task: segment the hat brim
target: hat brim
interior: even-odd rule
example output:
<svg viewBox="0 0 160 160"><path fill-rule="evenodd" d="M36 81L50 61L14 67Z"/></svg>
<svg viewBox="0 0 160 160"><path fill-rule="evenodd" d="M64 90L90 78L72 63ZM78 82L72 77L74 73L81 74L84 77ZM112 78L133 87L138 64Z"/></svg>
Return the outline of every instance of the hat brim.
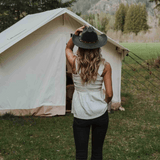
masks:
<svg viewBox="0 0 160 160"><path fill-rule="evenodd" d="M107 43L107 36L104 34L98 35L98 41L97 41L94 43L86 43L82 41L80 41L80 36L78 36L74 34L72 37L72 40L75 45L81 48L88 49L94 49L99 48L103 46Z"/></svg>

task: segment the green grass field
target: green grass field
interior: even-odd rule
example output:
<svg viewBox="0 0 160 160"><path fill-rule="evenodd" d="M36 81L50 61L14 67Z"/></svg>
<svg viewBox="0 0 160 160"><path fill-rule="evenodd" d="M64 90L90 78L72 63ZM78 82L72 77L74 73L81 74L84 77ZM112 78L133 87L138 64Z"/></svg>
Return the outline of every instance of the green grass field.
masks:
<svg viewBox="0 0 160 160"><path fill-rule="evenodd" d="M146 60L154 58L157 58L157 56L160 56L160 43L121 43L121 45L127 48L131 51L136 53L137 55Z"/></svg>
<svg viewBox="0 0 160 160"><path fill-rule="evenodd" d="M143 91L150 94L154 92L154 94L157 93L157 95L160 94L160 86L159 88L160 80L160 69L156 67L155 68L155 64L154 60L158 57L160 58L160 44L158 43L149 43L145 44L141 43L130 43L128 44L126 43L122 44L122 45L129 49L132 52L129 52L129 56L126 56L124 60L123 59L122 70L122 88L129 89L128 92L132 91L132 94L136 93L134 94L137 95L142 93L142 91ZM124 87L127 85L128 86L129 84L129 88L127 87L128 88ZM136 56L138 56L142 59L140 59ZM135 90L136 88L137 90L137 91ZM146 94L144 93L143 93L144 95ZM134 93L133 91L134 89ZM137 92L138 90L138 94Z"/></svg>
<svg viewBox="0 0 160 160"><path fill-rule="evenodd" d="M125 57L125 62L130 64L141 74L146 78L139 76L127 66L123 63L122 68L134 76L130 77L126 72L122 71L122 97L125 97L125 101L123 105L125 112L120 111L116 111L112 114L109 114L110 119L108 131L105 139L103 155L104 155L104 160L160 160L160 93L158 88L160 85L160 81L145 71L137 64L129 60L129 57ZM7 115L0 117L0 160L75 160L75 149L73 137L72 126L73 117L71 113L64 116L58 116L49 118L41 117L16 117L9 115ZM146 60L146 63L156 57L160 52L160 44L129 44L125 43L124 46ZM142 83L146 85L150 90L154 91L154 94L148 90L142 85L137 82L137 78ZM160 73L152 67L150 69L159 77ZM153 84L157 86L157 89L153 88L146 80L150 80ZM89 141L89 156L88 160L90 159L91 149L91 141ZM145 65L144 62L141 63Z"/></svg>

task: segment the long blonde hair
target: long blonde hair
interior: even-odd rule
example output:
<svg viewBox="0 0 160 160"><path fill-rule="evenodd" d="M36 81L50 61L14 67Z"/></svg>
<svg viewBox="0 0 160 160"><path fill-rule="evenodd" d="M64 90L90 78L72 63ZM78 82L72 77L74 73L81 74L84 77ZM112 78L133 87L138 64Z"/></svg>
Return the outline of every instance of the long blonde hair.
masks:
<svg viewBox="0 0 160 160"><path fill-rule="evenodd" d="M92 49L87 49L79 48L77 52L77 62L78 66L77 71L79 72L81 69L80 76L83 84L86 83L93 81L94 82L97 78L98 71L100 64L101 60L103 60L102 57L101 53L101 49L100 48Z"/></svg>

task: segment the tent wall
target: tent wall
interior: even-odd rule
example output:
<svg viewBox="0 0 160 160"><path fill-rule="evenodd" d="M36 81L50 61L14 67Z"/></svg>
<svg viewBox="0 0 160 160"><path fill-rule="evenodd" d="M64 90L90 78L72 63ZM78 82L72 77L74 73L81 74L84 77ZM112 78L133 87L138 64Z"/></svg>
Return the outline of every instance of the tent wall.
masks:
<svg viewBox="0 0 160 160"><path fill-rule="evenodd" d="M0 56L0 70L1 74L0 85L1 86L0 93L0 113L2 114L10 111L17 115L21 115L32 114L39 116L51 116L59 114L60 115L65 115L66 82L66 60L64 48L61 46L65 46L66 42L65 36L60 32L63 28L63 18L64 17L60 16L42 27L13 46L4 52Z"/></svg>
<svg viewBox="0 0 160 160"><path fill-rule="evenodd" d="M115 103L120 103L121 101L121 62L122 64L121 59L121 54L117 53L116 48L114 45L109 42L103 47L102 48L102 55L105 59L106 61L110 63L112 70L112 79L113 95L112 102Z"/></svg>
<svg viewBox="0 0 160 160"><path fill-rule="evenodd" d="M65 50L66 44L70 38L71 33L74 33L77 28L84 25L74 19L69 14L65 13L49 22L40 28L9 48L0 55L0 87L1 85L0 94L0 114L3 114L7 112L10 112L16 115L24 115L31 114L37 116L45 116L64 115L66 109L66 61ZM120 103L121 69L121 54L117 53L115 45L114 45L109 42L102 48L102 54L105 59L111 64L112 70L113 98L113 102ZM68 62L67 64L67 68L71 71ZM77 50L76 46L74 48L74 54Z"/></svg>

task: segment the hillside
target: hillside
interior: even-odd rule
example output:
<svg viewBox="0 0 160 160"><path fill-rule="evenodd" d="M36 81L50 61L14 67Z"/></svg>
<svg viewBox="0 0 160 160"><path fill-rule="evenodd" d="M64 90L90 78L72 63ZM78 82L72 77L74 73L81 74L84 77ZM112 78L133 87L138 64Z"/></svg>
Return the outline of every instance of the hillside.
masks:
<svg viewBox="0 0 160 160"><path fill-rule="evenodd" d="M153 16L154 14L153 7L156 5L153 3L149 2L149 0L113 0L115 1L111 0L77 0L77 2L73 4L73 6L71 8L74 13L79 12L77 13L81 13L83 15L91 13L98 13L102 12L111 14L111 15L115 14L115 13L118 8L120 3L128 4L130 5L132 3L145 3L147 8L148 14ZM64 2L68 0L63 0Z"/></svg>

